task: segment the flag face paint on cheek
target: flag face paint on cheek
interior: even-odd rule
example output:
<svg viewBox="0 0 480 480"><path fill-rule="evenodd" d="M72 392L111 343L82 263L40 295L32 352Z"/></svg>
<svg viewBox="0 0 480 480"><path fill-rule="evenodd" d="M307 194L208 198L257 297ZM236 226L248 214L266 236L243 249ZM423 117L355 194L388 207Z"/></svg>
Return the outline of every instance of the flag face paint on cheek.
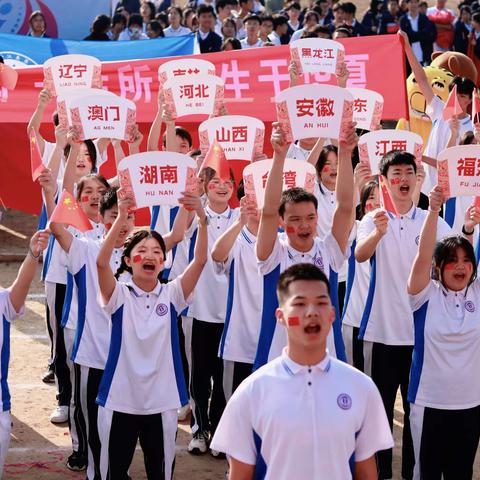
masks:
<svg viewBox="0 0 480 480"><path fill-rule="evenodd" d="M392 185L396 185L400 184L401 179L399 178L393 178L390 180L390 184Z"/></svg>
<svg viewBox="0 0 480 480"><path fill-rule="evenodd" d="M89 202L89 198L90 199L88 195L85 195L81 197L81 201L82 203L86 203Z"/></svg>
<svg viewBox="0 0 480 480"><path fill-rule="evenodd" d="M447 262L449 263L445 263L444 268L444 270L450 271L455 270L456 266L456 263L452 262Z"/></svg>
<svg viewBox="0 0 480 480"><path fill-rule="evenodd" d="M133 261L134 263L138 263L141 262L142 258L142 256L137 254L133 257Z"/></svg>
<svg viewBox="0 0 480 480"><path fill-rule="evenodd" d="M298 326L300 325L300 321L299 317L288 317L288 325L291 326Z"/></svg>
<svg viewBox="0 0 480 480"><path fill-rule="evenodd" d="M287 226L286 228L286 232L287 234L290 233L292 234L295 233L295 228L292 226Z"/></svg>
<svg viewBox="0 0 480 480"><path fill-rule="evenodd" d="M104 225L106 230L109 231L111 228L112 227L112 223L107 223L105 224Z"/></svg>
<svg viewBox="0 0 480 480"><path fill-rule="evenodd" d="M322 170L322 173L329 173L330 169L331 168L327 165L325 165Z"/></svg>

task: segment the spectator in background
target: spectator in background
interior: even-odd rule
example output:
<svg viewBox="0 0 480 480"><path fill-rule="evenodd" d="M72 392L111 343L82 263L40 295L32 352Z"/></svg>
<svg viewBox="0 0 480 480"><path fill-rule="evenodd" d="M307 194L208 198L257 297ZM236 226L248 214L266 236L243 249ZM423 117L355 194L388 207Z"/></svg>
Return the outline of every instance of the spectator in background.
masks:
<svg viewBox="0 0 480 480"><path fill-rule="evenodd" d="M429 4L425 1L421 1L419 4L419 12L423 14L427 15L428 5Z"/></svg>
<svg viewBox="0 0 480 480"><path fill-rule="evenodd" d="M399 29L400 19L400 12L398 2L398 0L388 0L387 7L387 11L382 13L379 24L378 34L393 34L397 33Z"/></svg>
<svg viewBox="0 0 480 480"><path fill-rule="evenodd" d="M288 29L288 22L287 18L282 15L278 14L273 17L273 29L272 33L268 36L268 40L275 45L281 45L281 37L287 33Z"/></svg>
<svg viewBox="0 0 480 480"><path fill-rule="evenodd" d="M344 13L343 4L338 2L334 5L332 10L333 14L333 20L330 24L331 31L334 31L336 27L338 27L344 24Z"/></svg>
<svg viewBox="0 0 480 480"><path fill-rule="evenodd" d="M121 32L118 39L119 41L136 40L144 40L149 38L143 31L143 20L141 14L131 14L128 21L128 28Z"/></svg>
<svg viewBox="0 0 480 480"><path fill-rule="evenodd" d="M437 31L437 38L433 48L437 51L447 51L451 49L454 39L454 29L453 25L456 19L456 17L452 10L445 8L446 0L436 0L436 5L427 9L427 17L435 24Z"/></svg>
<svg viewBox="0 0 480 480"><path fill-rule="evenodd" d="M168 20L170 24L164 31L166 37L187 35L191 33L191 30L181 24L182 16L182 11L179 7L175 6L171 6L168 10Z"/></svg>
<svg viewBox="0 0 480 480"><path fill-rule="evenodd" d="M125 8L120 6L116 8L114 13L116 14L120 14L124 16L126 20L126 23L128 23L128 21L130 14ZM126 29L126 24L125 27Z"/></svg>
<svg viewBox="0 0 480 480"><path fill-rule="evenodd" d="M139 13L140 5L140 0L121 0L117 3L117 7L115 8L115 12L119 7L123 7L129 14L135 13Z"/></svg>
<svg viewBox="0 0 480 480"><path fill-rule="evenodd" d="M318 12L314 10L306 11L305 18L305 22L304 27L294 32L291 38L291 42L305 37L302 37L303 33L307 31L311 31L314 27L318 25L320 20L320 16Z"/></svg>
<svg viewBox="0 0 480 480"><path fill-rule="evenodd" d="M221 51L239 50L243 49L242 48L240 41L236 38L229 37L224 40L221 47Z"/></svg>
<svg viewBox="0 0 480 480"><path fill-rule="evenodd" d="M384 4L382 0L371 0L369 9L365 14L362 20L362 24L366 30L366 35L374 35L378 33L379 25L382 14L384 8Z"/></svg>
<svg viewBox="0 0 480 480"><path fill-rule="evenodd" d="M155 15L155 20L157 20L159 22L163 29L166 29L169 25L168 16L166 12L160 12Z"/></svg>
<svg viewBox="0 0 480 480"><path fill-rule="evenodd" d="M232 16L232 11L236 8L238 4L238 0L218 0L216 3L216 7L217 17L215 27L215 33L221 36L221 31L223 24L224 20Z"/></svg>
<svg viewBox="0 0 480 480"><path fill-rule="evenodd" d="M203 4L198 7L197 11L199 26L198 31L196 35L196 39L200 53L208 53L220 51L222 46L222 38L214 32L215 19L216 17L212 6Z"/></svg>
<svg viewBox="0 0 480 480"><path fill-rule="evenodd" d="M317 11L319 14L319 22L317 22L321 25L327 25L332 21L333 17L333 15L330 8L329 9L329 4L328 0L317 0L314 5L313 10Z"/></svg>
<svg viewBox="0 0 480 480"><path fill-rule="evenodd" d="M472 31L470 34L470 41L473 48L473 52L478 59L480 59L480 40L479 42L480 34L480 13L473 13L472 20Z"/></svg>
<svg viewBox="0 0 480 480"><path fill-rule="evenodd" d="M223 22L223 24L221 30L221 35L222 39L233 38L237 38L237 26L235 20L232 18L226 18Z"/></svg>
<svg viewBox="0 0 480 480"><path fill-rule="evenodd" d="M335 29L332 36L333 40L335 40L343 38L348 38L352 37L352 31L351 27L346 24L343 24Z"/></svg>
<svg viewBox="0 0 480 480"><path fill-rule="evenodd" d="M152 20L147 23L146 32L147 36L151 39L159 38L161 37L165 37L164 31L159 21L156 20Z"/></svg>
<svg viewBox="0 0 480 480"><path fill-rule="evenodd" d="M123 13L115 13L112 19L111 27L107 34L111 40L118 40L120 33L126 29L127 25L127 19Z"/></svg>
<svg viewBox="0 0 480 480"><path fill-rule="evenodd" d="M325 25L317 25L310 31L315 34L317 38L330 39L332 38L331 35L329 26Z"/></svg>
<svg viewBox="0 0 480 480"><path fill-rule="evenodd" d="M408 12L408 7L407 0L399 0L399 15L400 17L407 14Z"/></svg>
<svg viewBox="0 0 480 480"><path fill-rule="evenodd" d="M262 47L264 42L259 38L260 28L262 23L261 18L257 15L254 14L247 17L244 21L247 37L240 41L242 49L255 48Z"/></svg>
<svg viewBox="0 0 480 480"><path fill-rule="evenodd" d="M38 10L31 13L29 20L30 29L27 36L30 36L40 38L49 38L45 33L47 28L45 19L44 14Z"/></svg>
<svg viewBox="0 0 480 480"><path fill-rule="evenodd" d="M244 27L243 20L253 12L254 0L239 0L239 4L240 10L236 16L237 26L237 38L240 40L246 37L246 32Z"/></svg>
<svg viewBox="0 0 480 480"><path fill-rule="evenodd" d="M171 5L171 0L154 0L154 2L156 9L157 12L167 12L169 8Z"/></svg>
<svg viewBox="0 0 480 480"><path fill-rule="evenodd" d="M143 32L146 33L146 27L149 22L154 19L155 19L156 10L155 9L155 5L150 1L143 0L141 1L140 10L140 15L142 16L143 24Z"/></svg>
<svg viewBox="0 0 480 480"><path fill-rule="evenodd" d="M190 30L194 32L198 30L198 18L196 13L194 9L190 8L186 8L183 14L183 25L190 29Z"/></svg>
<svg viewBox="0 0 480 480"><path fill-rule="evenodd" d="M90 35L84 38L84 40L89 41L110 41L110 37L108 35L111 25L111 19L108 15L101 14L96 17L93 22Z"/></svg>
<svg viewBox="0 0 480 480"><path fill-rule="evenodd" d="M469 36L473 29L471 23L472 13L470 7L465 5L460 8L460 16L455 24L454 39L454 50L461 53L468 55L468 40Z"/></svg>
<svg viewBox="0 0 480 480"><path fill-rule="evenodd" d="M355 17L356 13L356 7L354 3L350 2L343 2L344 18L344 22L352 28L352 36L363 36L367 35L367 31L362 24L357 21Z"/></svg>
<svg viewBox="0 0 480 480"><path fill-rule="evenodd" d="M268 15L260 17L262 21L261 23L259 36L262 41L264 44L268 41L269 41L268 37L273 31L273 17L269 15Z"/></svg>
<svg viewBox="0 0 480 480"><path fill-rule="evenodd" d="M429 20L427 16L419 12L419 0L407 0L408 13L400 18L400 28L407 34L414 53L419 62L424 66L429 65L437 32L434 24ZM407 66L409 66L407 61Z"/></svg>
<svg viewBox="0 0 480 480"><path fill-rule="evenodd" d="M299 18L300 18L301 9L300 4L296 2L292 2L286 9L286 12L289 18L287 23L288 27L286 35L282 36L281 40L283 44L288 44L293 34L297 31L303 28L303 25Z"/></svg>

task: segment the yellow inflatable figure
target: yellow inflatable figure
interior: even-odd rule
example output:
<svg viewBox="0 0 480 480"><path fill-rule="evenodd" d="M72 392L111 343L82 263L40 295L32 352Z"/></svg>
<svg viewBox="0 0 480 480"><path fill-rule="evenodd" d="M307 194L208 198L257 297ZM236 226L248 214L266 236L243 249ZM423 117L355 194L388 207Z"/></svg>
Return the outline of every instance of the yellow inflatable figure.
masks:
<svg viewBox="0 0 480 480"><path fill-rule="evenodd" d="M409 130L418 134L423 138L424 146L426 145L430 132L432 124L430 119L426 114L426 108L427 104L425 98L419 88L412 73L407 79L407 94L410 120L400 119L397 124L397 129ZM435 94L444 101L448 100L449 90L449 85L455 76L446 69L434 66L423 67L425 72Z"/></svg>

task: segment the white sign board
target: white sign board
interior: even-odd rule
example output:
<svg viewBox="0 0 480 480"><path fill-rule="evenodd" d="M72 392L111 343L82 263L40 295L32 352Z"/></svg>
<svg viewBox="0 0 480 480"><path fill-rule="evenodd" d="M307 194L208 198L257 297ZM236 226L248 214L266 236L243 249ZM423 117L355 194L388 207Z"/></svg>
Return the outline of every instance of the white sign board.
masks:
<svg viewBox="0 0 480 480"><path fill-rule="evenodd" d="M380 127L380 123L382 116L384 101L384 99L382 95L374 91L361 88L347 88L354 98L353 105L353 121L356 122L356 128L367 130L376 130Z"/></svg>
<svg viewBox="0 0 480 480"><path fill-rule="evenodd" d="M338 74L344 61L345 55L344 46L340 43L333 40L317 38L308 38L294 41L290 44L291 59L296 64L298 73L323 73Z"/></svg>

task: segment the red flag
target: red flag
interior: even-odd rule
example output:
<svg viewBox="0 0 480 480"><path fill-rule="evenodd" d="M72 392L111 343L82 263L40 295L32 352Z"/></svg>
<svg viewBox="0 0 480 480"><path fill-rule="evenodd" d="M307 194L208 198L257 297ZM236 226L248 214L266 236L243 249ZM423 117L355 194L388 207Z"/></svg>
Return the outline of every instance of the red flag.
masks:
<svg viewBox="0 0 480 480"><path fill-rule="evenodd" d="M480 100L478 96L478 91L474 90L472 98L472 122L473 124L478 123L480 123Z"/></svg>
<svg viewBox="0 0 480 480"><path fill-rule="evenodd" d="M223 149L221 145L215 140L214 140L206 154L199 171L201 172L204 168L209 167L213 169L221 180L226 181L230 180L230 168Z"/></svg>
<svg viewBox="0 0 480 480"><path fill-rule="evenodd" d="M82 232L84 232L93 229L93 228L88 218L75 199L70 193L64 190L61 195L55 208L51 216L50 221L51 222L61 223L70 225Z"/></svg>
<svg viewBox="0 0 480 480"><path fill-rule="evenodd" d="M10 90L14 90L18 79L18 72L14 69L8 65L0 63L0 87L4 87Z"/></svg>
<svg viewBox="0 0 480 480"><path fill-rule="evenodd" d="M31 163L31 169L32 177L33 181L36 181L41 173L45 167L42 162L42 158L36 136L35 130L32 128L29 135L30 141Z"/></svg>
<svg viewBox="0 0 480 480"><path fill-rule="evenodd" d="M457 89L455 84L450 93L444 108L443 113L443 119L446 121L450 120L454 115L458 115L463 113L462 109L458 101L457 94Z"/></svg>
<svg viewBox="0 0 480 480"><path fill-rule="evenodd" d="M389 193L387 182L383 175L379 175L379 187L380 201L382 208L389 212L393 213L396 216L398 216L398 213Z"/></svg>

